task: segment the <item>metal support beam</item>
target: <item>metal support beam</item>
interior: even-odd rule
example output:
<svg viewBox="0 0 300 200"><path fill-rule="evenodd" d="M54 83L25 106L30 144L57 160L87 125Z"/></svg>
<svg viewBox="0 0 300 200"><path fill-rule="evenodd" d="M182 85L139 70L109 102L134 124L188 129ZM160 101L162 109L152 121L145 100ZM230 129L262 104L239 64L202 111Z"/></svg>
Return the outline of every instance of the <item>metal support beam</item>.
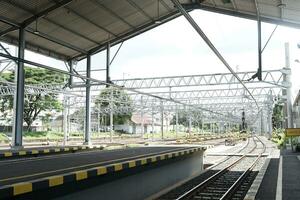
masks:
<svg viewBox="0 0 300 200"><path fill-rule="evenodd" d="M178 113L177 104L176 107L175 116L176 120L176 124L175 128L176 138L178 137Z"/></svg>
<svg viewBox="0 0 300 200"><path fill-rule="evenodd" d="M286 111L287 117L287 124L286 128L293 128L292 110L291 90L291 84L290 80L291 76L290 61L289 47L289 43L285 43L285 61L286 65L284 69L286 70L286 73L285 73L283 78L285 83L287 87L285 91L286 99L286 107L287 113Z"/></svg>
<svg viewBox="0 0 300 200"><path fill-rule="evenodd" d="M110 83L110 44L108 41L106 48L106 83Z"/></svg>
<svg viewBox="0 0 300 200"><path fill-rule="evenodd" d="M143 100L143 96L141 96L141 135L143 138L144 134L144 112L143 107L144 105Z"/></svg>
<svg viewBox="0 0 300 200"><path fill-rule="evenodd" d="M74 73L73 68L73 61L72 60L68 62L69 67L69 71L72 75ZM73 84L73 76L71 75L70 74L68 82L70 88Z"/></svg>
<svg viewBox="0 0 300 200"><path fill-rule="evenodd" d="M188 119L189 124L188 127L189 136L191 136L192 128L192 119L191 114L190 112Z"/></svg>
<svg viewBox="0 0 300 200"><path fill-rule="evenodd" d="M257 74L258 80L260 80L261 82L262 78L262 52L261 47L262 49L261 45L262 47L261 36L261 21L259 17L258 18L257 24L258 26L258 69Z"/></svg>
<svg viewBox="0 0 300 200"><path fill-rule="evenodd" d="M13 129L12 146L15 147L21 147L22 145L23 120L24 104L24 88L25 90L24 82L25 78L24 77L24 62L20 60L18 60L18 64L17 66L15 79L16 81L16 86L17 86L14 99L14 120ZM18 59L24 59L25 49L25 32L23 28L19 28L19 36L18 55Z"/></svg>
<svg viewBox="0 0 300 200"><path fill-rule="evenodd" d="M87 55L86 70L86 75L88 79L86 81L86 98L85 121L85 144L90 145L91 143L90 133L91 129L91 102L90 85L90 79L89 79L91 76L91 56L89 55Z"/></svg>
<svg viewBox="0 0 300 200"><path fill-rule="evenodd" d="M112 142L113 130L113 96L114 98L113 93L112 87L110 93L111 101L109 102L110 108L110 142Z"/></svg>
<svg viewBox="0 0 300 200"><path fill-rule="evenodd" d="M154 138L154 108L152 104L152 113L151 111L152 115L152 142Z"/></svg>
<svg viewBox="0 0 300 200"><path fill-rule="evenodd" d="M68 103L66 102L68 102L67 98L69 97L64 96L63 103L63 129L64 137L63 144L64 146L67 145L67 140L68 138L67 139L68 126L67 128L68 122Z"/></svg>
<svg viewBox="0 0 300 200"><path fill-rule="evenodd" d="M161 106L160 104L161 108L161 139L164 139L164 112L163 101L160 101Z"/></svg>

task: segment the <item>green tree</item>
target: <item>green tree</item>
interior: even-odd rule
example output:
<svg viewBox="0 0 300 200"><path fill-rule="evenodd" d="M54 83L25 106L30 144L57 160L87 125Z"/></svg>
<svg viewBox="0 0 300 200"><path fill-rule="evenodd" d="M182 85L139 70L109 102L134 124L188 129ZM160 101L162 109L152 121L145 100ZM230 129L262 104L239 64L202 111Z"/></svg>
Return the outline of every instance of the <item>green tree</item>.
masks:
<svg viewBox="0 0 300 200"><path fill-rule="evenodd" d="M283 110L283 105L279 103L276 103L273 109L272 124L274 129L275 128L282 128L282 122L284 121Z"/></svg>
<svg viewBox="0 0 300 200"><path fill-rule="evenodd" d="M37 119L38 115L43 111L59 111L62 109L62 105L58 100L58 94L54 93L46 92L48 93L39 93L35 94L25 95L24 104L24 120L27 125L27 130L31 132L31 127L33 122ZM51 71L45 69L41 69L29 67L24 67L25 77L25 84L28 85L37 85L35 86L50 85L57 84L62 85L65 79L64 75ZM1 101L1 110L9 110L13 109L13 96L6 96ZM15 73L13 71L1 76L1 78L9 82L14 82ZM0 85L5 86L6 85L4 81Z"/></svg>
<svg viewBox="0 0 300 200"><path fill-rule="evenodd" d="M100 93L95 101L95 105L96 109L105 109L110 108L110 103L112 100L113 104L113 109L129 108L128 111L128 112L120 114L121 113L114 113L113 118L114 125L115 124L124 124L130 120L132 115L131 109L130 108L132 108L132 102L129 95L123 90L117 88L109 87L101 91L101 93ZM109 114L108 114L104 116L107 118L106 122L106 126L110 124L110 121Z"/></svg>

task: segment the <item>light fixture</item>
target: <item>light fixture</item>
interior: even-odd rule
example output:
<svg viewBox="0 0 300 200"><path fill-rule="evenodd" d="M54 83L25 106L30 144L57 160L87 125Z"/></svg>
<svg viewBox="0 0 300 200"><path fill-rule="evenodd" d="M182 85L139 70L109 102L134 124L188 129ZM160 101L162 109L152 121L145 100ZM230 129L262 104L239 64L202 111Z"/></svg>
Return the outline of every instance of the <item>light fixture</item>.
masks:
<svg viewBox="0 0 300 200"><path fill-rule="evenodd" d="M38 18L36 21L35 27L34 34L39 34L40 32L38 30Z"/></svg>
<svg viewBox="0 0 300 200"><path fill-rule="evenodd" d="M281 3L276 6L279 8L285 8L286 6L286 4L282 3Z"/></svg>

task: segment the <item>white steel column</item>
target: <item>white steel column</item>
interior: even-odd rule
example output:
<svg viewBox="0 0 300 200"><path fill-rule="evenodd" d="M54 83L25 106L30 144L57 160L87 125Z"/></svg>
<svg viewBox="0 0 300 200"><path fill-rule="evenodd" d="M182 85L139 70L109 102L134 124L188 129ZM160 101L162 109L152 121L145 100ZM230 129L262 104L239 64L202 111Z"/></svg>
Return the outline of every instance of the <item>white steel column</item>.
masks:
<svg viewBox="0 0 300 200"><path fill-rule="evenodd" d="M85 144L90 145L91 143L90 133L91 129L91 102L90 85L90 80L88 79L86 81L86 100L85 125ZM87 78L89 78L91 77L91 55L88 54L87 56L86 71L87 75L86 73Z"/></svg>
<svg viewBox="0 0 300 200"><path fill-rule="evenodd" d="M178 113L177 104L176 106L175 116L176 120L175 118L176 123L175 121L176 124L175 127L176 139L178 136Z"/></svg>
<svg viewBox="0 0 300 200"><path fill-rule="evenodd" d="M113 92L113 88L109 88L111 89L110 94L110 103L109 101L110 109L110 142L112 142L113 134L113 98L114 100Z"/></svg>
<svg viewBox="0 0 300 200"><path fill-rule="evenodd" d="M14 119L12 141L12 146L15 147L21 147L22 145L23 122L24 102L24 79L25 81L24 74L24 64L22 61L18 60L17 67L15 75L16 87L14 98ZM24 28L20 28L19 31L18 58L20 59L24 59L25 49L25 32Z"/></svg>
<svg viewBox="0 0 300 200"><path fill-rule="evenodd" d="M284 69L284 73L283 80L286 87L286 88L283 92L286 98L286 118L287 116L286 124L286 128L293 128L292 109L291 90L291 84L290 79L291 75L290 62L289 47L289 43L285 43L285 63L286 65Z"/></svg>
<svg viewBox="0 0 300 200"><path fill-rule="evenodd" d="M143 103L143 96L141 96L141 135L143 138L144 134L144 111L143 108L144 110Z"/></svg>
<svg viewBox="0 0 300 200"><path fill-rule="evenodd" d="M161 138L164 139L164 114L163 101L162 100L160 101L161 107Z"/></svg>
<svg viewBox="0 0 300 200"><path fill-rule="evenodd" d="M67 97L65 96L64 95L63 104L63 129L64 137L63 144L64 146L67 145L67 134L68 130L66 129L68 129L67 124L68 126L68 113L67 109L68 109L67 101Z"/></svg>

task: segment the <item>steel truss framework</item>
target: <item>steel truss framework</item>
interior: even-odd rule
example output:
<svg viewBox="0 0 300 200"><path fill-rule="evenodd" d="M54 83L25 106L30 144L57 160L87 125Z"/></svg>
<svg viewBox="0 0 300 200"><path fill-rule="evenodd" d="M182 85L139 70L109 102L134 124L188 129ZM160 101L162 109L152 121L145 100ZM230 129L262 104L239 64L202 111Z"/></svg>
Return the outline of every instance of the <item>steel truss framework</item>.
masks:
<svg viewBox="0 0 300 200"><path fill-rule="evenodd" d="M39 93L59 93L64 95L64 103L67 108L73 105L85 107L85 143L90 143L91 115L96 109L92 109L93 102L97 97L93 96L93 90L98 91L103 90L103 85L128 90L133 104L129 107L123 106L122 108L114 106L114 102L125 99L100 99L109 102L109 108L100 108L99 112L110 114L111 130L112 126L113 113L133 111L140 112L142 117L146 112L160 112L163 120L164 112L177 115L179 110L190 113L189 124L193 118L199 117L213 121L240 123L241 111L245 112L249 124L258 123L259 114L261 127L266 116L269 124L275 97L282 89L284 94L283 101L287 102L288 107L291 108L290 103L289 63L285 69L261 72L262 68L261 20L263 20L260 15L258 7L256 7L258 28L258 71L235 73L187 11L202 6L202 1L195 5L188 0L188 4L182 5L183 1L173 0L167 2L159 0L158 4L165 8L166 12L159 17L142 14L151 21L137 27L131 24L108 7L98 2L94 5L106 11L129 29L126 33L119 33L120 37L97 24L96 28L112 35L112 39L108 37L100 41L65 26L58 21L50 19L51 13L55 13L59 9L63 9L85 21L82 25L86 23L95 24L85 16L82 16L68 6L72 5L72 0L53 1L46 9L36 10L32 8L26 8L22 2L5 1L5 5L13 6L17 11L27 12L27 17L20 22L10 20L5 16L1 17L0 21L10 26L0 33L0 37L12 44L18 44L18 57L11 56L4 48L4 53L0 52L0 56L13 61L17 64L16 71L16 84L1 84L1 95L9 95L15 92L13 146L22 146L22 136L24 101L24 96ZM110 52L110 46L119 43L154 27L158 26L157 20L164 23L181 15L184 16L210 48L231 73L202 75L196 75L169 77L161 77L137 79L128 79L111 81L109 68L111 63ZM70 75L69 89L64 87L50 88L53 86L24 86L24 63ZM69 62L69 72L60 70L24 59L25 47ZM106 82L91 78L91 55L105 49L107 50L106 67ZM61 29L69 33L62 35L66 38L61 40L45 33L41 30L36 34L32 24L38 20L57 27L51 31ZM56 49L50 51L42 47L36 47L26 36L26 32L30 36L34 35L40 39L45 39L72 51L64 55ZM73 68L73 60L78 60L87 58L85 75L76 74ZM85 81L83 85L74 85L72 80L74 76ZM69 38L70 34L77 37L70 44L66 42ZM139 6L128 0L129 4L140 11ZM11 32L18 29L17 37L12 37ZM80 46L74 46L74 41L82 40ZM248 81L256 77L261 81ZM243 86L243 89L234 86L239 84ZM83 86L85 90L75 89ZM291 116L289 108L287 116ZM78 10L84 7L78 6ZM248 88L252 87L252 92ZM87 43L88 47L84 48Z"/></svg>

